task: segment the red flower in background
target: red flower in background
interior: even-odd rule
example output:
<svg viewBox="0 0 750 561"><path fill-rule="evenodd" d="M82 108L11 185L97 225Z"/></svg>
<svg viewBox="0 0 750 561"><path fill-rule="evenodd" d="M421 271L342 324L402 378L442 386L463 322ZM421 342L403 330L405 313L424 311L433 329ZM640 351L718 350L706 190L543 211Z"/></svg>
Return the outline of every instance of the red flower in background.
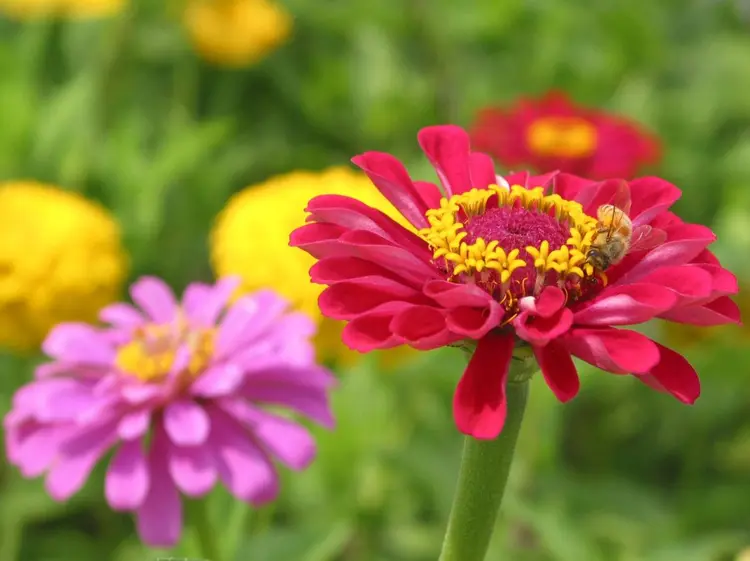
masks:
<svg viewBox="0 0 750 561"><path fill-rule="evenodd" d="M313 198L307 207L309 223L291 233L291 243L319 259L310 271L312 282L327 285L318 302L324 315L348 322L342 336L348 346L362 352L405 345L425 350L472 340L478 344L454 395L454 417L460 431L478 438L495 438L505 422L505 388L514 348L531 348L550 388L562 402L573 398L580 386L572 355L614 374L632 374L643 382L690 404L700 395L698 374L682 356L637 332L616 327L644 322L655 317L699 326L739 322L738 308L726 295L737 293L737 281L706 248L716 237L704 226L685 223L667 209L680 197L680 189L654 176L627 182L623 180L593 181L556 172L536 177L521 172L504 180L496 175L490 157L470 151L468 133L456 126L436 126L420 130L418 141L436 171L447 197L433 183L413 182L402 164L388 153L368 152L352 159L419 232L412 233L379 211L346 196L326 195ZM591 264L602 262L591 252L601 240L602 224L595 217L601 204L614 203L630 214L632 249L604 272ZM627 234L628 218L617 224L619 239Z"/></svg>
<svg viewBox="0 0 750 561"><path fill-rule="evenodd" d="M658 163L661 156L660 144L657 138L629 119L575 104L564 92L554 91L539 99L522 98L511 108L489 107L479 112L471 132L473 146L490 154L509 169L530 166L541 172L556 170L595 179L618 177L633 178L642 167Z"/></svg>

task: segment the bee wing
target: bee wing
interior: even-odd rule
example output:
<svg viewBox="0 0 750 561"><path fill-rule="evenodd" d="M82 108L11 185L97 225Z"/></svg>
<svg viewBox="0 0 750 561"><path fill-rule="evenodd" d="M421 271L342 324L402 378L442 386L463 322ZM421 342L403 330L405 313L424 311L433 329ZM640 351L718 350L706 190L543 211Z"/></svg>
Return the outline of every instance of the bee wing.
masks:
<svg viewBox="0 0 750 561"><path fill-rule="evenodd" d="M660 245L666 241L666 232L648 225L642 225L634 229L630 246L630 251L643 251L651 249Z"/></svg>

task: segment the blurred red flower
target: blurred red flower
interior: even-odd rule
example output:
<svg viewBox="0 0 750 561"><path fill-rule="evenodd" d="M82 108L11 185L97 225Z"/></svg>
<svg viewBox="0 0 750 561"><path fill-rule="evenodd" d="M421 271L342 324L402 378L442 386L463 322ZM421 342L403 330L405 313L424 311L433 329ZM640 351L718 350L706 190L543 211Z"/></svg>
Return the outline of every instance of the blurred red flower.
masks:
<svg viewBox="0 0 750 561"><path fill-rule="evenodd" d="M643 167L658 163L661 157L660 140L636 123L626 118L576 104L563 92L553 90L540 99L522 98L510 108L490 107L480 110L471 131L472 143L476 149L487 152L508 169L532 167L540 172L561 171L595 179L617 178L633 178Z"/></svg>

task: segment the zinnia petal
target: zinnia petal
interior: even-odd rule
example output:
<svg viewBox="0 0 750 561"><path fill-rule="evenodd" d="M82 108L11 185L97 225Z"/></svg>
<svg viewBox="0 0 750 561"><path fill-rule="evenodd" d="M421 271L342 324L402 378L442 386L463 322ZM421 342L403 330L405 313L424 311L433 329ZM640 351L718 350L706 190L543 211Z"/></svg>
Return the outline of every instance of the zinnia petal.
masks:
<svg viewBox="0 0 750 561"><path fill-rule="evenodd" d="M199 497L204 495L212 489L218 478L216 464L209 444L193 446L170 446L168 460L168 470L176 486L185 494L192 497Z"/></svg>
<svg viewBox="0 0 750 561"><path fill-rule="evenodd" d="M448 197L468 191L472 187L470 161L470 146L469 135L460 127L453 125L439 125L422 128L418 134L418 143L433 166ZM476 186L483 188L490 184Z"/></svg>
<svg viewBox="0 0 750 561"><path fill-rule="evenodd" d="M167 405L164 411L164 427L171 441L176 445L191 446L203 444L208 437L210 428L209 416L201 405L189 399L180 399Z"/></svg>
<svg viewBox="0 0 750 561"><path fill-rule="evenodd" d="M693 404L701 394L700 381L696 372L686 359L678 353L655 342L659 350L660 355L659 362L646 374L635 376L649 385L671 394L683 403Z"/></svg>
<svg viewBox="0 0 750 561"><path fill-rule="evenodd" d="M552 341L541 347L536 346L532 347L547 385L561 402L568 401L577 395L580 387L580 380L574 363L570 354L562 343L556 341Z"/></svg>
<svg viewBox="0 0 750 561"><path fill-rule="evenodd" d="M131 286L130 292L133 300L154 322L161 323L167 323L173 320L176 316L178 305L177 301L170 287L163 281L155 277L146 276L141 278Z"/></svg>
<svg viewBox="0 0 750 561"><path fill-rule="evenodd" d="M105 496L108 503L114 510L125 511L137 509L145 500L149 487L149 472L147 459L143 451L141 442L137 440L132 440L121 445L110 462L105 479Z"/></svg>
<svg viewBox="0 0 750 561"><path fill-rule="evenodd" d="M622 329L606 328L574 328L565 335L564 344L572 354L589 363L603 370L617 374L635 373L644 374L649 372L659 361L659 351L656 343L647 337L637 332Z"/></svg>

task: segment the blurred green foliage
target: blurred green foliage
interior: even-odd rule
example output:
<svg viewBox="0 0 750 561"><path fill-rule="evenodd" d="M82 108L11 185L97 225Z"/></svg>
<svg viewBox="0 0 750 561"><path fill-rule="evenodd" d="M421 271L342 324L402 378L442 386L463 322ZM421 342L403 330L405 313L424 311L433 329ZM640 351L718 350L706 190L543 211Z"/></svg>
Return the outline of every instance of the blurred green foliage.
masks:
<svg viewBox="0 0 750 561"><path fill-rule="evenodd" d="M750 17L738 2L714 0L481 0L468 4L448 0L284 2L296 19L293 40L254 68L222 70L203 64L192 51L173 13L156 0L140 3L124 16L103 22L0 21L0 179L34 178L83 192L110 207L123 224L136 276L148 271L166 277L178 290L195 279L209 278L206 241L211 222L232 192L283 171L341 164L363 149L392 151L408 163L416 176L428 177L414 138L419 127L446 121L468 125L477 108L560 86L582 101L630 115L656 130L666 143L661 175L685 190L677 210L688 220L712 225L721 236L714 249L742 278L750 280L750 95ZM561 407L541 381L536 379L510 488L488 561L724 561L750 543L750 356L746 336L726 331L684 350L703 375L704 393L695 407L685 407L634 382L582 368L583 390L573 402ZM240 544L236 560L311 561L435 560L452 496L461 445L450 414L451 395L464 361L457 350L429 352L400 372L381 373L367 360L346 373L335 400L339 426L333 434L318 430L319 460L304 474L286 474L281 502L247 516L219 490L211 497L217 527L227 528L227 542ZM42 481L23 481L11 467L0 466L0 561L141 561L157 557L137 543L130 517L110 512L102 499L102 470L70 504L56 504L44 494ZM30 375L29 363L5 356L0 383L0 407L6 412L12 391ZM189 528L184 543L169 555L196 555ZM662 337L662 324L648 327Z"/></svg>

